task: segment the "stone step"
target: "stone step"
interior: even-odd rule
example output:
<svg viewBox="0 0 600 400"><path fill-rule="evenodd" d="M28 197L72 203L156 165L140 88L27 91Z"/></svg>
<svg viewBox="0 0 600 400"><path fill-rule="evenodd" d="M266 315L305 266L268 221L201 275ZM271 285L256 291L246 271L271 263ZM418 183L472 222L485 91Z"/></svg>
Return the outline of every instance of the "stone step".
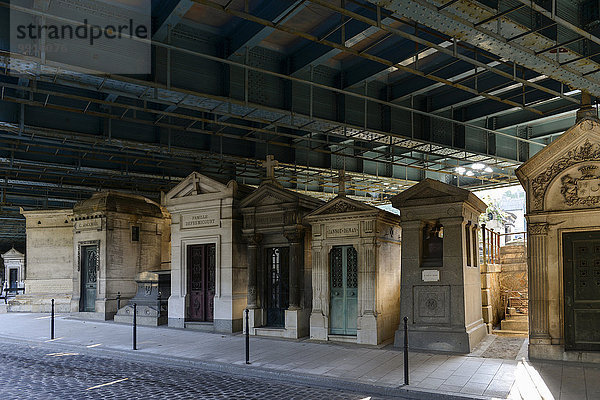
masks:
<svg viewBox="0 0 600 400"><path fill-rule="evenodd" d="M507 316L506 320L523 321L528 321L528 315L526 314L512 314L509 316Z"/></svg>
<svg viewBox="0 0 600 400"><path fill-rule="evenodd" d="M528 337L528 332L526 331L506 330L493 330L492 333L496 335L503 336Z"/></svg>
<svg viewBox="0 0 600 400"><path fill-rule="evenodd" d="M506 319L501 321L501 330L523 331L526 332L528 331L528 321L526 320L511 319L507 320Z"/></svg>

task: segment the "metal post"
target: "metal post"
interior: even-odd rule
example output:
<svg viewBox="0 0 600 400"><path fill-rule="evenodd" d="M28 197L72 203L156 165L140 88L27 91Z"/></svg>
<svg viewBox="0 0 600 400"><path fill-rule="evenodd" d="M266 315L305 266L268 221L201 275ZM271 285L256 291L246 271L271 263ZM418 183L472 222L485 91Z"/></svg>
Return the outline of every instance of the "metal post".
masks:
<svg viewBox="0 0 600 400"><path fill-rule="evenodd" d="M120 306L121 300L121 296L120 292L118 292L116 297L117 303L117 311L121 308Z"/></svg>
<svg viewBox="0 0 600 400"><path fill-rule="evenodd" d="M245 337L245 346L246 364L250 364L250 360L249 341L249 310L247 309L246 308L245 313L246 328Z"/></svg>
<svg viewBox="0 0 600 400"><path fill-rule="evenodd" d="M404 383L405 385L409 385L409 375L408 354L408 317L405 316L403 319L404 321Z"/></svg>
<svg viewBox="0 0 600 400"><path fill-rule="evenodd" d="M481 229L482 238L483 256L483 262L484 266L487 265L486 248L486 224L482 224Z"/></svg>
<svg viewBox="0 0 600 400"><path fill-rule="evenodd" d="M137 305L135 302L133 305L133 350L137 350L137 320L136 322L137 316Z"/></svg>
<svg viewBox="0 0 600 400"><path fill-rule="evenodd" d="M55 300L53 298L51 301L51 339L53 340L55 337L55 333L54 316L55 318L54 311L54 304Z"/></svg>

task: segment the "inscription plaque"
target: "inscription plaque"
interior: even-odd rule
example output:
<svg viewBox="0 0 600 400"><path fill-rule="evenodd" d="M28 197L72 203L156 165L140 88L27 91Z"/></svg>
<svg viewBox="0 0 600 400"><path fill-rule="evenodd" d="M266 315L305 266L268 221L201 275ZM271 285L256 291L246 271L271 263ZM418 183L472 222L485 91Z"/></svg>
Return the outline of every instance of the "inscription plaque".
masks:
<svg viewBox="0 0 600 400"><path fill-rule="evenodd" d="M206 212L194 214L182 215L181 224L182 229L196 228L200 228L219 225L220 222L219 213L218 211L213 211L209 212Z"/></svg>
<svg viewBox="0 0 600 400"><path fill-rule="evenodd" d="M98 218L94 218L96 219L84 220L76 221L74 225L76 231L91 230L101 230L102 228L102 219Z"/></svg>
<svg viewBox="0 0 600 400"><path fill-rule="evenodd" d="M359 236L359 226L358 222L353 224L347 224L331 226L328 226L326 232L327 237L336 237Z"/></svg>
<svg viewBox="0 0 600 400"><path fill-rule="evenodd" d="M422 270L422 281L427 282L436 282L440 280L440 274L439 270Z"/></svg>

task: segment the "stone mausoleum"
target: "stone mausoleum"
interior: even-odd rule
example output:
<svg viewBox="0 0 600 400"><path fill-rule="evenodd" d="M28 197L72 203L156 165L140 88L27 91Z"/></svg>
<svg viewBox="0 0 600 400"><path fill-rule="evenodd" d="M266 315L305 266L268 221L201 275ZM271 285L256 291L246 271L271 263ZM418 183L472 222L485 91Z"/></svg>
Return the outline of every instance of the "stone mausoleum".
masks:
<svg viewBox="0 0 600 400"><path fill-rule="evenodd" d="M402 232L402 270L400 296L400 317L408 317L408 331L410 348L415 350L470 353L488 332L482 316L481 278L478 251L478 218L487 205L470 191L430 179L425 180L392 198L392 205L400 211ZM396 334L395 346L404 346L404 327L401 321Z"/></svg>
<svg viewBox="0 0 600 400"><path fill-rule="evenodd" d="M577 123L556 140L539 152L517 170L517 175L527 194L529 311L529 354L530 358L592 362L600 362L600 272L600 122L594 109L589 105L578 112Z"/></svg>
<svg viewBox="0 0 600 400"><path fill-rule="evenodd" d="M304 218L312 226L312 311L310 317L310 339L328 340L377 345L393 337L399 323L400 311L400 261L401 245L400 218L394 214L348 198L345 193L343 179L341 175L339 195Z"/></svg>
<svg viewBox="0 0 600 400"><path fill-rule="evenodd" d="M10 302L10 310L20 312L49 312L51 299L55 299L55 308L57 312L69 312L71 308L71 301L73 294L73 214L72 209L61 209L57 210L43 210L21 211L26 223L26 264L25 279L26 293L19 295Z"/></svg>
<svg viewBox="0 0 600 400"><path fill-rule="evenodd" d="M111 319L117 311L116 297L119 292L124 301L133 297L138 290L136 278L140 273L166 271L170 270L170 218L157 203L140 196L111 191L97 192L89 199L77 203L73 210L73 270L71 312L77 312L82 316L99 319Z"/></svg>
<svg viewBox="0 0 600 400"><path fill-rule="evenodd" d="M270 155L265 163L267 170L267 177L255 191L241 201L240 206L243 217L243 239L247 243L248 273L247 306L249 310L250 334L291 338L300 338L309 334L309 320L312 297L311 283L310 226L303 221L304 216L322 205L324 201L286 189L274 179L274 162Z"/></svg>
<svg viewBox="0 0 600 400"><path fill-rule="evenodd" d="M251 189L234 181L224 184L201 174L194 172L166 194L164 202L172 217L171 232L171 295L169 299L169 326L181 328L185 327L220 332L236 332L242 329L243 311L246 307L247 279L247 245L241 241L242 222L239 207L240 199L249 193Z"/></svg>

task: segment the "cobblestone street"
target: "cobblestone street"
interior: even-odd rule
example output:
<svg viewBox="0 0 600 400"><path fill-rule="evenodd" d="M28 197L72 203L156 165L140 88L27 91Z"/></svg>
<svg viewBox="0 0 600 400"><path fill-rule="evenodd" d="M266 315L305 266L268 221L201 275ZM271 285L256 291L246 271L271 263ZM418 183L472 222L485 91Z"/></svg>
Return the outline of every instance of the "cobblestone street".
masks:
<svg viewBox="0 0 600 400"><path fill-rule="evenodd" d="M370 396L349 392L341 392L330 389L311 387L283 382L196 369L189 367L180 367L141 361L132 361L105 355L93 355L93 348L83 354L64 347L57 343L49 345L7 344L3 343L0 347L0 361L3 371L0 375L0 384L5 399L195 399L360 399Z"/></svg>

